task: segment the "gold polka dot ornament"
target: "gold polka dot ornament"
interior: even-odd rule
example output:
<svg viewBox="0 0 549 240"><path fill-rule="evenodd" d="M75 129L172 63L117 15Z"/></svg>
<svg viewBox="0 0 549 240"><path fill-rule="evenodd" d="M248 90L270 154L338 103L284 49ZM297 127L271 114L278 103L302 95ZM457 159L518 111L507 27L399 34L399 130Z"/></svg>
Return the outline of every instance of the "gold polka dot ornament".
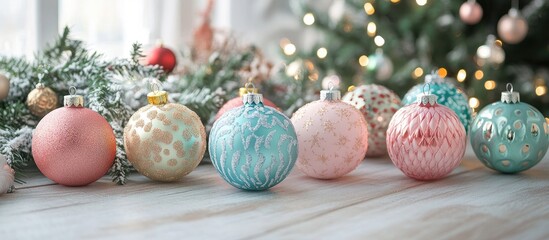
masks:
<svg viewBox="0 0 549 240"><path fill-rule="evenodd" d="M147 96L149 105L143 107L133 114L124 130L124 145L128 159L138 172L153 180L167 182L179 180L195 169L203 157L206 147L206 136L205 129L197 114L183 105L175 103L168 103L168 96L167 92L159 90L159 83L151 83L152 90Z"/></svg>
<svg viewBox="0 0 549 240"><path fill-rule="evenodd" d="M477 115L471 126L470 137L471 143L474 151L479 160L487 167L500 172L507 173L517 173L529 169L541 161L548 150L549 144L549 129L545 119L541 112L529 104L521 102L519 93L513 91L513 86L507 83L507 91L501 93L501 101L493 103L483 108Z"/></svg>

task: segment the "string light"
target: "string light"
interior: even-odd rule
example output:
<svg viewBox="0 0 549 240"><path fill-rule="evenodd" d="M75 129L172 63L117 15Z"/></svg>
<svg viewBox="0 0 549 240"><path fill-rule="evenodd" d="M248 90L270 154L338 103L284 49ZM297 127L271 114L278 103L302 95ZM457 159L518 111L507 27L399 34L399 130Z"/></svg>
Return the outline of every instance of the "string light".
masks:
<svg viewBox="0 0 549 240"><path fill-rule="evenodd" d="M441 78L445 78L447 75L447 70L444 68L442 67L438 69L438 74Z"/></svg>
<svg viewBox="0 0 549 240"><path fill-rule="evenodd" d="M473 97L471 97L468 102L470 107L474 109L479 107L480 103L480 102L477 98Z"/></svg>
<svg viewBox="0 0 549 240"><path fill-rule="evenodd" d="M310 25L314 24L315 20L315 18L313 14L311 13L306 13L303 18L303 20L304 24L309 25Z"/></svg>
<svg viewBox="0 0 549 240"><path fill-rule="evenodd" d="M369 59L366 55L363 55L359 57L359 64L364 67L368 65Z"/></svg>
<svg viewBox="0 0 549 240"><path fill-rule="evenodd" d="M423 69L419 67L418 66L415 70L414 68L413 75L416 79L417 78L421 77L423 74Z"/></svg>
<svg viewBox="0 0 549 240"><path fill-rule="evenodd" d="M428 0L416 0L416 2L419 6L423 6L426 5L427 1Z"/></svg>
<svg viewBox="0 0 549 240"><path fill-rule="evenodd" d="M491 90L495 89L496 85L496 82L493 80L487 80L484 84L485 89L490 90Z"/></svg>
<svg viewBox="0 0 549 240"><path fill-rule="evenodd" d="M379 36L377 36L374 38L374 42L378 47L382 47L385 43L385 42L384 38L378 35Z"/></svg>
<svg viewBox="0 0 549 240"><path fill-rule="evenodd" d="M478 70L474 72L476 73L474 74L476 79L479 80L481 80L483 78L484 74L482 70Z"/></svg>
<svg viewBox="0 0 549 240"><path fill-rule="evenodd" d="M318 58L323 59L327 56L327 52L328 53L326 48L322 47L323 48L319 48L317 51L317 54Z"/></svg>
<svg viewBox="0 0 549 240"><path fill-rule="evenodd" d="M496 39L498 40L495 40L495 44L499 46L500 47L502 47L503 44L501 40L500 39Z"/></svg>
<svg viewBox="0 0 549 240"><path fill-rule="evenodd" d="M466 77L466 70L464 69L460 69L457 74L457 78L456 76L458 82L462 82L465 81Z"/></svg>
<svg viewBox="0 0 549 240"><path fill-rule="evenodd" d="M348 88L348 92L354 91L356 87L354 85L350 85Z"/></svg>
<svg viewBox="0 0 549 240"><path fill-rule="evenodd" d="M364 8L365 12L369 15L373 15L375 13L375 9L371 3L369 2L368 2L364 4Z"/></svg>
<svg viewBox="0 0 549 240"><path fill-rule="evenodd" d="M286 44L283 48L283 51L285 55L292 55L296 52L296 48L294 44L290 43Z"/></svg>
<svg viewBox="0 0 549 240"><path fill-rule="evenodd" d="M535 88L535 92L537 96L541 96L546 94L547 90L546 86L538 86Z"/></svg>
<svg viewBox="0 0 549 240"><path fill-rule="evenodd" d="M373 22L369 22L367 26L367 30L368 36L372 37L375 36L377 29L377 27L375 23Z"/></svg>
<svg viewBox="0 0 549 240"><path fill-rule="evenodd" d="M399 0L391 0L392 3L399 3L401 1Z"/></svg>

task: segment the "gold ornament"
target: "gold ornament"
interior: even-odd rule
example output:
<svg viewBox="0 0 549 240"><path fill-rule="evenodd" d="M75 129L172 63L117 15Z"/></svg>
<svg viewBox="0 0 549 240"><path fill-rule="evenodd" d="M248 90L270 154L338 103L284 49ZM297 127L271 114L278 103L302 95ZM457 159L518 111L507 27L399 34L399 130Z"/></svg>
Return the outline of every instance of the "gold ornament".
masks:
<svg viewBox="0 0 549 240"><path fill-rule="evenodd" d="M38 117L43 117L47 114L58 107L58 97L56 93L52 89L45 87L42 83L38 83L35 89L32 90L28 95L26 103L28 108L32 114Z"/></svg>
<svg viewBox="0 0 549 240"><path fill-rule="evenodd" d="M205 129L197 114L183 105L175 103L168 103L168 96L165 91L161 91L157 88L147 95L149 105L143 107L133 114L124 130L124 144L128 160L142 174L151 179L164 182L177 181L195 169L202 159L206 148L206 136Z"/></svg>
<svg viewBox="0 0 549 240"><path fill-rule="evenodd" d="M10 85L10 80L4 75L0 74L0 100L3 100L7 98L9 93Z"/></svg>

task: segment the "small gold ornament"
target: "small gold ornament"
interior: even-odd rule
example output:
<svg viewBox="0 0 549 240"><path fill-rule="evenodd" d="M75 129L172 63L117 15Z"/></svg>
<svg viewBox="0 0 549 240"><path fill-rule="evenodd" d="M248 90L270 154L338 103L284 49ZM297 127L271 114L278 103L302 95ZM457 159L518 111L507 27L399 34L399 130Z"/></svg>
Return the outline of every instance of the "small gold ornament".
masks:
<svg viewBox="0 0 549 240"><path fill-rule="evenodd" d="M7 98L9 93L10 85L10 81L5 75L1 74L0 75L0 100L3 100Z"/></svg>
<svg viewBox="0 0 549 240"><path fill-rule="evenodd" d="M35 89L32 90L28 95L26 103L28 108L32 114L38 117L43 117L47 114L58 107L58 97L56 93L50 88L46 87L42 83L38 83Z"/></svg>

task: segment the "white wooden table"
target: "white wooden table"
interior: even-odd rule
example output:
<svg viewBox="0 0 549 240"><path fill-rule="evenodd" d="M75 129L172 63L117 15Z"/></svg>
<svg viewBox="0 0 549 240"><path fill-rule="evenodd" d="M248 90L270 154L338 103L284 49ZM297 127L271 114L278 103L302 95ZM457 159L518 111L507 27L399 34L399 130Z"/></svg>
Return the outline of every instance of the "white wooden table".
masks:
<svg viewBox="0 0 549 240"><path fill-rule="evenodd" d="M287 179L269 191L249 192L238 190L225 183L210 164L202 165L180 182L168 184L153 182L137 174L131 176L127 186L116 186L108 176L89 186L75 188L56 185L39 175L30 179L14 193L0 196L0 239L194 239L388 239L549 239L549 160L545 159L535 167L521 174L513 175L498 174L486 168L477 160L469 149L463 162L447 179L433 182L422 182L408 179L387 159L368 159L349 175L338 180L328 181L306 178L296 168Z"/></svg>

